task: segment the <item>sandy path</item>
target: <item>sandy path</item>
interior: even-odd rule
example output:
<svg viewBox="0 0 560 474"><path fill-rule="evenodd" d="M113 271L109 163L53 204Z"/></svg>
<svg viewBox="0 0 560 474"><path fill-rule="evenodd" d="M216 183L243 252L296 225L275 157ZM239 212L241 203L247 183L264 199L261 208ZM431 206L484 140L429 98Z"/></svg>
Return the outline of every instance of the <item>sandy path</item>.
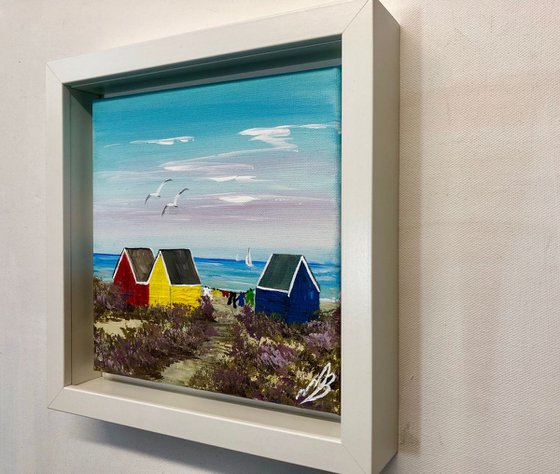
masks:
<svg viewBox="0 0 560 474"><path fill-rule="evenodd" d="M129 320L119 320L115 321L111 320L106 322L96 322L95 327L102 329L108 334L113 335L119 335L123 336L122 327L130 328L134 328L142 326L142 321L137 319L131 319Z"/></svg>
<svg viewBox="0 0 560 474"><path fill-rule="evenodd" d="M203 346L204 352L202 356L195 358L191 358L176 362L172 364L162 371L162 377L161 382L171 384L188 386L190 379L198 369L203 367L208 364L218 360L228 352L230 345L227 341L230 339L231 326L234 320L234 315L240 311L240 308L235 309L231 306L227 306L227 299L223 297L218 297L213 300L215 323L212 324L217 331L217 335L212 337Z"/></svg>

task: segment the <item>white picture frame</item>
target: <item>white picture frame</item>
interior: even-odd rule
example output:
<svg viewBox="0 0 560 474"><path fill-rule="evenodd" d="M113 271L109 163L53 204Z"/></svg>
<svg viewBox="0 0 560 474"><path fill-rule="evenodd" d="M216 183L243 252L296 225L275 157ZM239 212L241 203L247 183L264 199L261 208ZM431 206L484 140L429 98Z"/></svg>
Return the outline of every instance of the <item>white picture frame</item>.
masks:
<svg viewBox="0 0 560 474"><path fill-rule="evenodd" d="M49 408L310 467L344 473L380 471L397 450L398 386L398 143L399 87L399 26L379 2L371 0L353 0L244 23L234 24L48 63L46 72L48 149L48 404ZM130 383L121 378L102 375L93 369L92 261L91 106L93 98L200 82L209 77L239 78L247 75L274 74L294 67L317 67L339 60L342 65L342 196L341 225L342 359L342 414L340 419L323 418L263 405L254 405L148 384Z"/></svg>

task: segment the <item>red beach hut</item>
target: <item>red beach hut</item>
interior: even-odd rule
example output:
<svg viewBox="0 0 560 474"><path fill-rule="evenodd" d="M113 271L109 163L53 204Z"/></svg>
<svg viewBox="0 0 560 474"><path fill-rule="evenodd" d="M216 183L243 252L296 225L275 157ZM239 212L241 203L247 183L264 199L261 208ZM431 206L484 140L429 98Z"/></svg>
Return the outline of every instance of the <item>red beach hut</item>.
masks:
<svg viewBox="0 0 560 474"><path fill-rule="evenodd" d="M152 250L148 248L124 248L121 254L113 274L113 281L121 290L126 299L127 304L134 306L143 306L149 304L149 287L148 280L154 261L154 256Z"/></svg>

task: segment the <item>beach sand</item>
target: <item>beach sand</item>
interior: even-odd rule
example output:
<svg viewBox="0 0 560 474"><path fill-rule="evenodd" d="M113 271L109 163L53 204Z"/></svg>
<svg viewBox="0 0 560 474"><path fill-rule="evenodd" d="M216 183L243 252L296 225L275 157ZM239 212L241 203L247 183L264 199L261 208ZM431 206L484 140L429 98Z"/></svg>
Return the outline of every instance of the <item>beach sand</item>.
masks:
<svg viewBox="0 0 560 474"><path fill-rule="evenodd" d="M340 304L338 301L328 300L324 299L320 299L320 310L323 311L331 311L337 308Z"/></svg>
<svg viewBox="0 0 560 474"><path fill-rule="evenodd" d="M96 322L95 327L102 329L108 334L113 335L123 335L122 328L134 328L142 326L142 321L137 319L131 319L129 320L113 320L106 322Z"/></svg>

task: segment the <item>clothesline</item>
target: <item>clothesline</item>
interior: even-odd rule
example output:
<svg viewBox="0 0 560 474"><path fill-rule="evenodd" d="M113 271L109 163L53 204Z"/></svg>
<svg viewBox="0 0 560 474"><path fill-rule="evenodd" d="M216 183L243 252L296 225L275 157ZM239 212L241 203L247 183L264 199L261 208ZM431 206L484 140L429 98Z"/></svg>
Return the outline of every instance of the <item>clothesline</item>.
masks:
<svg viewBox="0 0 560 474"><path fill-rule="evenodd" d="M233 308L242 307L246 305L253 307L255 299L255 292L253 288L251 288L245 291L240 291L226 290L204 286L203 289L203 296L209 297L213 299L218 296L221 296L225 298L228 298L227 303L228 306L233 306Z"/></svg>

